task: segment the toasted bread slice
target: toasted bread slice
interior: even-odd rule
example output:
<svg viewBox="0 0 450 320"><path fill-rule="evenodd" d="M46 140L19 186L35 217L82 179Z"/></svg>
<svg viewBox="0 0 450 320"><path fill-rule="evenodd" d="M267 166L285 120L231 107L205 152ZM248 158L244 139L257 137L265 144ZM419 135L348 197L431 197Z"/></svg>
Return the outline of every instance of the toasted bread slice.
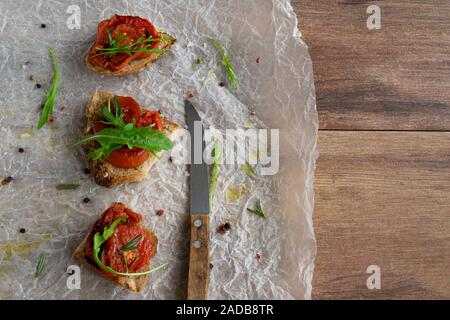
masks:
<svg viewBox="0 0 450 320"><path fill-rule="evenodd" d="M85 58L85 62L88 68L97 73L112 76L121 76L137 72L141 70L146 66L153 63L161 57L165 53L151 53L149 57L133 61L131 63L117 71L113 71L96 66L92 65L89 60L89 52ZM175 40L161 40L158 45L155 49L170 50L172 46L175 42ZM170 38L174 39L174 37L168 34L163 32L159 32L158 35L161 38Z"/></svg>
<svg viewBox="0 0 450 320"><path fill-rule="evenodd" d="M139 292L147 285L149 276L148 275L136 276L121 276L117 279L113 279L105 276L100 270L98 266L86 255L85 251L86 243L88 236L86 237L77 248L74 253L74 258L75 258L88 268L97 272L104 277L115 282L125 288L130 290L134 292ZM156 236L148 229L144 228L156 246L158 241ZM136 272L142 272L150 270L150 263L139 270Z"/></svg>
<svg viewBox="0 0 450 320"><path fill-rule="evenodd" d="M150 154L149 158L141 165L135 168L127 169L115 167L108 162L102 159L94 160L89 160L89 166L92 174L97 184L107 187L112 187L120 183L136 182L141 180L146 176L153 165L158 159L155 155ZM86 111L87 125L85 131L86 134L91 133L91 128L93 124L93 120L96 113L101 111L102 105L106 104L109 98L113 98L116 94L106 91L96 91L90 99L88 103ZM161 117L166 135L171 139L176 129L178 129L179 125L169 120L165 117ZM96 142L92 141L86 143L83 147L85 151L86 155L97 147Z"/></svg>

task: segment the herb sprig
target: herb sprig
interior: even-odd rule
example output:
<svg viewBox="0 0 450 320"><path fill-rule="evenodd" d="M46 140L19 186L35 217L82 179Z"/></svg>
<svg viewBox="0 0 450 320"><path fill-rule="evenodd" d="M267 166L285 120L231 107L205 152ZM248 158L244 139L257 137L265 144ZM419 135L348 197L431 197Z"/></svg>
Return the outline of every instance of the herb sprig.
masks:
<svg viewBox="0 0 450 320"><path fill-rule="evenodd" d="M261 203L262 202L258 199L256 202L255 208L254 209L248 208L246 209L250 212L264 219L266 219L266 215L262 208Z"/></svg>
<svg viewBox="0 0 450 320"><path fill-rule="evenodd" d="M131 149L134 147L144 149L156 155L157 151L168 150L172 148L173 144L167 136L163 132L152 129L152 126L136 128L134 123L125 123L121 114L119 104L115 97L113 100L115 111L114 115L111 111L111 102L108 98L108 105L102 107L100 114L104 119L103 123L113 126L112 128L106 128L97 133L86 136L77 142L70 145L72 147L83 144L89 141L96 141L100 144L99 148L92 151L88 154L88 159L97 160L101 158L106 159L112 151L119 149L124 145Z"/></svg>
<svg viewBox="0 0 450 320"><path fill-rule="evenodd" d="M130 56L134 53L159 53L163 54L171 50L159 49L151 49L152 42L159 41L172 41L176 39L167 37L159 38L154 38L150 37L146 38L142 37L138 38L135 42L125 45L121 45L122 41L127 39L128 36L121 34L118 30L117 35L117 39L113 38L109 30L106 30L108 37L109 47L97 47L96 49L101 52L92 56L91 55L91 59L98 56L106 55L111 57L120 53L124 53ZM142 44L144 46L141 48Z"/></svg>
<svg viewBox="0 0 450 320"><path fill-rule="evenodd" d="M147 271L134 273L125 272L119 272L106 265L100 260L99 256L101 249L102 244L105 242L113 235L118 224L126 221L126 217L122 217L113 221L113 223L108 227L104 229L103 234L101 234L98 232L94 235L93 246L93 251L94 259L98 266L106 271L116 275L125 276L140 276L148 274L156 271L161 269L167 265L167 263L165 263ZM128 268L125 261L126 268Z"/></svg>
<svg viewBox="0 0 450 320"><path fill-rule="evenodd" d="M50 91L46 93L47 98L44 104L38 124L38 128L42 128L48 121L49 116L52 112L56 99L58 87L59 77L60 77L58 61L55 53L53 48L49 46L49 50L52 56L53 61L55 70L53 78L53 82Z"/></svg>
<svg viewBox="0 0 450 320"><path fill-rule="evenodd" d="M137 247L137 246L142 239L143 238L142 235L140 235L138 236L124 245L122 248L122 250L123 252L135 250Z"/></svg>
<svg viewBox="0 0 450 320"><path fill-rule="evenodd" d="M210 207L212 210L213 204L213 199L218 179L218 172L220 165L222 161L222 157L221 153L219 149L219 145L218 141L215 141L213 148L213 156L214 158L212 170L210 185L209 198Z"/></svg>
<svg viewBox="0 0 450 320"><path fill-rule="evenodd" d="M78 189L80 186L80 184L76 184L69 183L65 184L60 184L56 185L56 189L59 190L71 190Z"/></svg>
<svg viewBox="0 0 450 320"><path fill-rule="evenodd" d="M237 89L237 84L236 71L231 62L231 58L227 53L225 49L219 41L215 39L209 39L212 44L217 48L221 55L222 59L222 63L225 67L230 85L233 90Z"/></svg>
<svg viewBox="0 0 450 320"><path fill-rule="evenodd" d="M48 253L42 253L40 256L37 266L36 265L35 277L38 278L43 272L44 271L47 264L48 258Z"/></svg>

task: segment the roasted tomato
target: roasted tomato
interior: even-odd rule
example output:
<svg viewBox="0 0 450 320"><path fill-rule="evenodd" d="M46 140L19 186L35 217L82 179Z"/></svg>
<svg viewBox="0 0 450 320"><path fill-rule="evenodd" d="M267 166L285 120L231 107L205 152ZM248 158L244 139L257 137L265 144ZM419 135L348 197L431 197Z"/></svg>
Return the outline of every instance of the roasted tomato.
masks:
<svg viewBox="0 0 450 320"><path fill-rule="evenodd" d="M133 123L134 120L135 122L137 127L140 127L141 112L141 108L138 102L132 98L130 97L116 96L118 102L124 119L125 123Z"/></svg>
<svg viewBox="0 0 450 320"><path fill-rule="evenodd" d="M133 61L148 57L152 53L144 52L138 52L130 54L122 52L111 56L103 53L106 52L98 49L111 48L110 35L114 41L119 41L117 45L121 47L135 43L139 39L158 38L158 32L154 25L147 20L136 16L127 16L113 15L110 19L100 22L98 26L97 37L96 41L90 50L88 59L92 65L113 71L118 71ZM159 41L153 41L150 48L152 49L158 46ZM132 49L141 49L150 43L142 43L141 45Z"/></svg>
<svg viewBox="0 0 450 320"><path fill-rule="evenodd" d="M148 126L153 124L153 129L160 131L163 131L163 124L160 115L161 114L157 111L146 111L142 113L141 118L141 126L144 127Z"/></svg>
<svg viewBox="0 0 450 320"><path fill-rule="evenodd" d="M97 220L86 241L85 251L91 262L95 264L93 253L93 239L96 232L103 233L104 229L110 226L115 219L122 217L127 217L126 222L118 224L113 234L102 246L102 250L100 254L100 260L105 264L114 270L120 272L126 272L127 268L129 273L138 272L142 268L149 264L150 260L156 253L157 240L155 236L151 234L146 230L139 226L139 223L142 219L141 215L127 208L122 204L116 203L105 211L101 217ZM141 241L137 244L136 249L124 252L122 250L123 246L138 236L142 236ZM101 269L104 274L112 278L117 278L118 276Z"/></svg>
<svg viewBox="0 0 450 320"><path fill-rule="evenodd" d="M134 148L130 149L126 146L125 146L117 150L112 151L107 159L107 161L116 167L123 168L136 168L147 160L149 156L149 152L146 150L138 148Z"/></svg>
<svg viewBox="0 0 450 320"><path fill-rule="evenodd" d="M158 111L143 111L137 101L130 97L116 96L118 102L125 122L127 123L131 123L135 122L136 127L146 127L152 125L155 130L163 131L163 124L160 115ZM149 152L143 149L135 148L130 149L126 146L112 152L106 160L114 166L116 167L129 169L130 168L136 168L147 160L149 156ZM98 122L93 125L94 132L98 132L109 126L102 123ZM95 120L99 121L102 119L97 119Z"/></svg>

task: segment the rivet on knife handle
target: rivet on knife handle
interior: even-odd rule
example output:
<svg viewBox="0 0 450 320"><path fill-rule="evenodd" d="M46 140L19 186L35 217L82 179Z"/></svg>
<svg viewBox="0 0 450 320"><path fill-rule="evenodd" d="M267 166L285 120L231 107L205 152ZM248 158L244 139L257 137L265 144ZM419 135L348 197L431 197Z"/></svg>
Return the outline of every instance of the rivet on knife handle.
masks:
<svg viewBox="0 0 450 320"><path fill-rule="evenodd" d="M208 215L200 215L196 214L191 216L191 231L189 261L188 290L188 300L206 300L208 296L208 289L210 265L209 262L209 230ZM197 222L198 219L201 222Z"/></svg>

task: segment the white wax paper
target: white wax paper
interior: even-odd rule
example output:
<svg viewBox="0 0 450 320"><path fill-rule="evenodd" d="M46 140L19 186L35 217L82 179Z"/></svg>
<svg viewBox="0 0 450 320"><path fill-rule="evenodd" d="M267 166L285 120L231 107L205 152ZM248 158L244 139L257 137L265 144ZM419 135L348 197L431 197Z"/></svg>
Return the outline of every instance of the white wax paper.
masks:
<svg viewBox="0 0 450 320"><path fill-rule="evenodd" d="M0 2L0 179L12 176L13 182L0 186L0 299L176 299L185 297L188 248L188 172L186 166L168 161L168 153L153 167L149 176L141 182L108 189L96 185L90 176L82 172L87 163L81 150L67 148L68 144L80 138L85 122L84 116L87 100L94 91L103 89L135 97L145 108L161 110L179 124L184 125L184 100L189 90L195 95L192 99L207 126L219 129L251 126L280 129L280 170L276 175L249 177L237 166L221 166L211 219L211 274L209 293L210 299L308 299L311 295L311 286L316 248L312 223L313 201L313 174L316 156L317 118L311 59L297 27L297 20L289 0L197 0L188 1L168 0L38 1L10 0ZM144 223L154 231L159 240L158 253L151 265L168 262L167 268L151 275L148 287L137 295L81 266L81 289L69 290L66 285L68 265L80 264L71 256L96 219L114 201L121 201L144 216ZM94 40L98 22L115 14L143 16L178 39L173 51L140 73L118 78L100 76L85 68L83 57ZM36 128L45 92L50 89L53 70L48 45L53 46L59 58L61 77L53 122L40 129ZM208 38L218 38L231 53L239 82L239 90L233 91L218 85L226 76L216 49L208 43ZM78 5L81 10L80 29L69 29L66 24L68 5ZM225 191L230 185L245 188L246 192L237 202L229 204L225 200ZM261 199L268 218L264 220L246 211L247 206L253 207L256 198ZM34 272L41 252L49 253L47 268L39 279L35 279ZM54 188L57 183L81 183L79 190L59 191ZM232 229L225 234L217 234L215 228L228 221ZM192 66L198 57L204 57L205 64ZM156 209L165 209L163 216L156 216ZM25 148L25 153L18 153L19 147ZM35 88L37 82L43 85L41 89ZM89 196L89 204L81 201Z"/></svg>

